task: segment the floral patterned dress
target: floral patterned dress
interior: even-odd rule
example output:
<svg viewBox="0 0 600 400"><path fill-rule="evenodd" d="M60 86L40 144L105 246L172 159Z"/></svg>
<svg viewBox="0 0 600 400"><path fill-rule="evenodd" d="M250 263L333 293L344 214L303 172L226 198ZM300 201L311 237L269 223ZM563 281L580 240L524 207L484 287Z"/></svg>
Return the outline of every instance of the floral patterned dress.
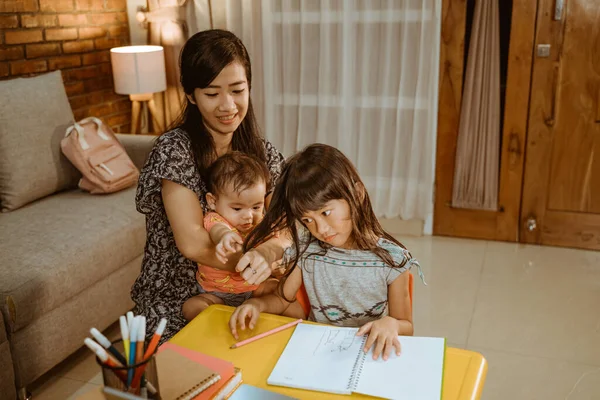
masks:
<svg viewBox="0 0 600 400"><path fill-rule="evenodd" d="M184 257L177 248L172 230L168 221L161 194L161 180L166 179L184 186L195 192L205 214L209 211L205 199L207 188L198 171L193 154L190 140L186 132L181 129L176 129L159 136L140 175L136 196L136 206L138 211L146 215L146 224L147 236L141 272L132 288L131 295L135 305L134 311L136 315L144 315L147 320L147 336L151 337L161 318L167 318L168 324L160 342L166 341L184 327L187 322L183 316L181 308L184 302L191 297L199 294L196 279L197 264ZM264 140L267 163L273 183L279 178L284 161L282 154L269 142Z"/></svg>

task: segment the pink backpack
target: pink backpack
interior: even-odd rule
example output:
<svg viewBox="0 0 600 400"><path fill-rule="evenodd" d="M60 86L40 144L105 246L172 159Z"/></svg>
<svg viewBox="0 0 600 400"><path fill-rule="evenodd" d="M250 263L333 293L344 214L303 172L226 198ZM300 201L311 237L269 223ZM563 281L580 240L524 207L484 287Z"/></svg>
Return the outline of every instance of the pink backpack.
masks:
<svg viewBox="0 0 600 400"><path fill-rule="evenodd" d="M112 193L134 185L138 181L139 171L128 156L125 150L112 131L110 127L102 123L101 119L90 117L77 122L66 130L65 136L61 141L61 149L65 155L83 175L79 183L79 187L93 194Z"/></svg>

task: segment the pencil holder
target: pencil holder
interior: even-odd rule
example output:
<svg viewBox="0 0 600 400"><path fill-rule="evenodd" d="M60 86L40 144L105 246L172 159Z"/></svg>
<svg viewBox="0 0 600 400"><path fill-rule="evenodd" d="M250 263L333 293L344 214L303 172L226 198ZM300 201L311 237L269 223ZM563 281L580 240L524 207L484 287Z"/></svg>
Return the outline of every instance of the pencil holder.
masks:
<svg viewBox="0 0 600 400"><path fill-rule="evenodd" d="M140 396L155 400L161 400L160 393L155 355L153 352L148 358L129 366L112 366L105 363L96 356L96 361L101 368L104 386L109 387ZM124 355L123 343L121 339L112 342L115 349Z"/></svg>

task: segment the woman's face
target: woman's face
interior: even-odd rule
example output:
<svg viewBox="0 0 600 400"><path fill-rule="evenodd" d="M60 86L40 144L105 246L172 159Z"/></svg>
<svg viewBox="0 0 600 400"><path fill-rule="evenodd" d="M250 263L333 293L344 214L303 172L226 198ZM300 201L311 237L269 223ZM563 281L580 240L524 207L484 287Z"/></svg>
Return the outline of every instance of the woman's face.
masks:
<svg viewBox="0 0 600 400"><path fill-rule="evenodd" d="M238 127L246 116L249 100L249 91L247 79L244 67L238 62L232 62L224 68L214 80L210 83L208 87L202 89L198 88L194 89L193 98L188 95L191 101L196 104L202 116L204 122L213 137L224 135L231 135Z"/></svg>

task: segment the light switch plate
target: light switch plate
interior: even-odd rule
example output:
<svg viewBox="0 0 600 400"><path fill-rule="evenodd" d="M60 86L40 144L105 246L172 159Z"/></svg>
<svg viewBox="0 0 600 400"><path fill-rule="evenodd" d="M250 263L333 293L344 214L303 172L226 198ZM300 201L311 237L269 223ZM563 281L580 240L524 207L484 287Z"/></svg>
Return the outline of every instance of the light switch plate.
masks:
<svg viewBox="0 0 600 400"><path fill-rule="evenodd" d="M539 44L537 47L537 56L540 57L549 57L550 55L551 45L549 44Z"/></svg>

